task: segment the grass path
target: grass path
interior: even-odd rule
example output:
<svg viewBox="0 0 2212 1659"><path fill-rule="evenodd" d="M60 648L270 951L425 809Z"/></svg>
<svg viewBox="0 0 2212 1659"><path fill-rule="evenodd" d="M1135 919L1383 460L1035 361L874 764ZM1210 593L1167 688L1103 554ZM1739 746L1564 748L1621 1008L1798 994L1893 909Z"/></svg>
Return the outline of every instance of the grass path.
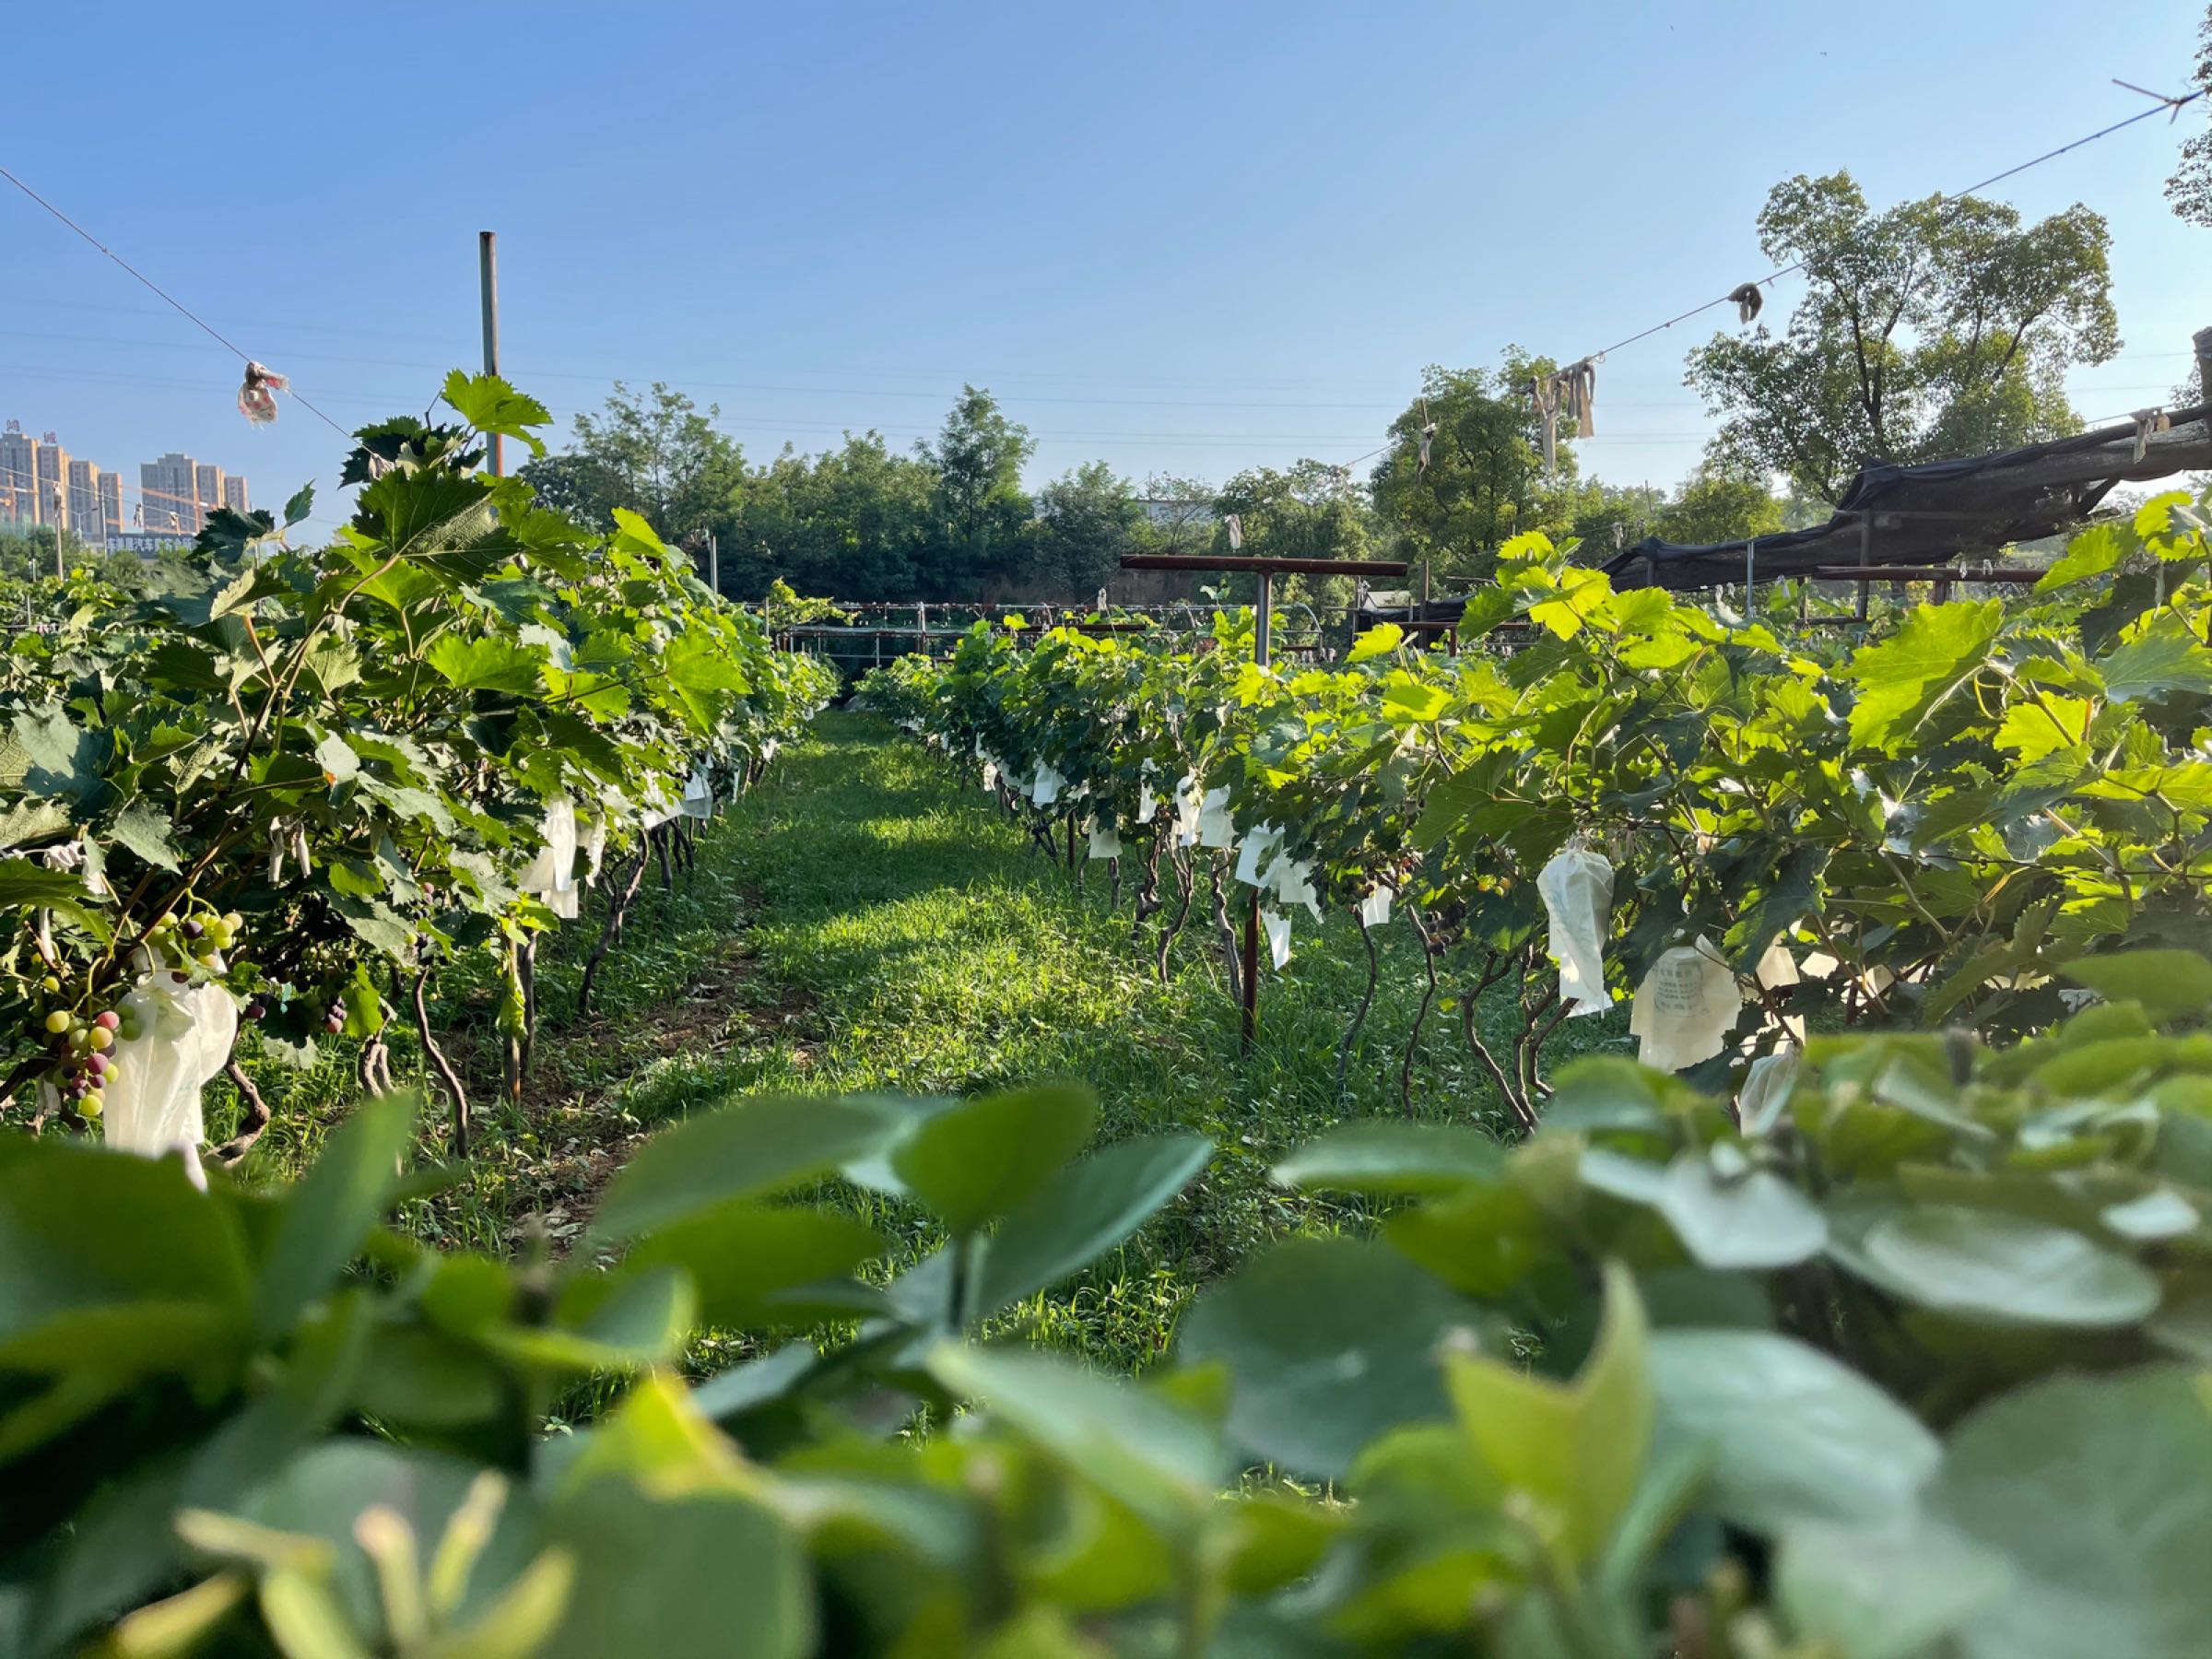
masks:
<svg viewBox="0 0 2212 1659"><path fill-rule="evenodd" d="M1100 1099L1100 1142L1149 1131L1193 1130L1216 1142L1217 1161L1189 1194L1085 1279L1029 1312L1041 1337L1123 1364L1142 1364L1161 1348L1188 1295L1275 1235L1361 1224L1358 1211L1296 1199L1265 1180L1274 1159L1346 1116L1397 1112L1399 1058L1411 1026L1419 968L1411 942L1393 932L1382 985L1340 1106L1335 1097L1336 1046L1364 983L1364 953L1348 917L1318 927L1300 914L1290 963L1263 982L1260 1041L1243 1059L1212 932L1195 906L1165 987L1130 938L1128 897L1110 913L1101 879L1084 896L973 783L876 719L832 712L707 835L689 879L642 899L589 1020L571 1019L575 981L597 931L593 911L549 943L539 978L547 1025L530 1092L521 1110L486 1110L476 1170L462 1189L425 1206L422 1225L449 1242L509 1249L529 1215L564 1235L582 1222L597 1184L652 1126L742 1091L966 1093L1058 1077L1087 1080ZM1413 1095L1423 1115L1489 1119L1495 1107L1457 1042L1454 1015L1431 1013L1417 1062ZM486 1100L491 1053L486 1011L464 1004L453 1012Z"/></svg>

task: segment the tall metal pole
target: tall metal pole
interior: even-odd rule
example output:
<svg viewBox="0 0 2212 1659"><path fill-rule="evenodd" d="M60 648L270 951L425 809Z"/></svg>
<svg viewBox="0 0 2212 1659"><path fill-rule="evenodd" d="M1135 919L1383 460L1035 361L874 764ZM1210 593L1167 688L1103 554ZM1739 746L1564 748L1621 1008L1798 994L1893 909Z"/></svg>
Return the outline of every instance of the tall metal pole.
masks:
<svg viewBox="0 0 2212 1659"><path fill-rule="evenodd" d="M1255 886L1245 920L1242 951L1241 1050L1249 1056L1255 1042L1260 923L1260 889ZM1256 665L1265 668L1271 663L1272 571L1263 568L1257 574L1254 653Z"/></svg>
<svg viewBox="0 0 2212 1659"><path fill-rule="evenodd" d="M479 254L484 371L487 375L500 374L496 232L486 230L479 232ZM495 433L490 440L490 470L495 477L504 476L502 438Z"/></svg>
<svg viewBox="0 0 2212 1659"><path fill-rule="evenodd" d="M716 595L720 596L718 546L715 532L709 530L709 584Z"/></svg>
<svg viewBox="0 0 2212 1659"><path fill-rule="evenodd" d="M58 579L65 579L65 572L63 536L63 524L65 499L62 490L57 487L53 495L53 507L55 574Z"/></svg>

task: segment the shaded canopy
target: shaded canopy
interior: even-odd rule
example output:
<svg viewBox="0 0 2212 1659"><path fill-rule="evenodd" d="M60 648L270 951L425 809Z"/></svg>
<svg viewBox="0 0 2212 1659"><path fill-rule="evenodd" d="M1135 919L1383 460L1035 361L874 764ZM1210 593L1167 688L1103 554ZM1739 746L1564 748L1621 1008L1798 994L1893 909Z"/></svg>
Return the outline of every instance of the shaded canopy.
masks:
<svg viewBox="0 0 2212 1659"><path fill-rule="evenodd" d="M2120 482L2145 482L2212 466L2212 414L2202 406L2171 413L2171 430L2151 434L2139 447L2136 424L2126 421L2073 437L1975 457L1908 465L1879 464L1861 468L1828 524L1757 538L1752 569L1759 581L1806 574L1818 568L1865 563L1876 566L1929 564L2054 534L2080 521ZM1746 580L1747 540L1685 546L1649 537L1616 554L1601 566L1618 587L1705 588Z"/></svg>

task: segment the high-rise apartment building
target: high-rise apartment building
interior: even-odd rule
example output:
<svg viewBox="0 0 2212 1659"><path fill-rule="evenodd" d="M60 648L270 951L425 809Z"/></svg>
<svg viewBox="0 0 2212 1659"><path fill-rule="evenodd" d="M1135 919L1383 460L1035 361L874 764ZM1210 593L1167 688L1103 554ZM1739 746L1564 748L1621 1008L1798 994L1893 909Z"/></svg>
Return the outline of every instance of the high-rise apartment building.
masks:
<svg viewBox="0 0 2212 1659"><path fill-rule="evenodd" d="M173 531L195 535L202 526L199 507L197 470L193 458L172 451L154 462L141 465L142 528L147 531Z"/></svg>
<svg viewBox="0 0 2212 1659"><path fill-rule="evenodd" d="M67 502L68 524L80 539L90 545L98 546L105 541L106 534L99 482L104 475L101 469L87 460L72 458L67 465Z"/></svg>
<svg viewBox="0 0 2212 1659"><path fill-rule="evenodd" d="M203 527L213 512L224 505L225 470L219 466L207 464L194 464L195 500Z"/></svg>
<svg viewBox="0 0 2212 1659"><path fill-rule="evenodd" d="M247 478L241 475L229 475L224 478L222 493L222 505L241 515L249 513L251 510Z"/></svg>
<svg viewBox="0 0 2212 1659"><path fill-rule="evenodd" d="M0 524L27 526L37 524L35 441L23 432L19 421L10 419L0 432Z"/></svg>
<svg viewBox="0 0 2212 1659"><path fill-rule="evenodd" d="M104 539L112 545L124 534L124 523L120 473L111 469L101 469L96 479L100 519Z"/></svg>
<svg viewBox="0 0 2212 1659"><path fill-rule="evenodd" d="M60 444L56 434L49 430L35 447L36 499L40 524L66 528L70 522L67 510L67 485L68 453Z"/></svg>

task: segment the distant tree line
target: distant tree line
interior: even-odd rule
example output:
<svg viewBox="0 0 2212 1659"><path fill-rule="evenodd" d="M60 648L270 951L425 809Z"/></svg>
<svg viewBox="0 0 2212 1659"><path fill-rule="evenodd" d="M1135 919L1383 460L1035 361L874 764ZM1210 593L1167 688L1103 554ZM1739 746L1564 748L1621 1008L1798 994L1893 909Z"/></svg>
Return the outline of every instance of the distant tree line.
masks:
<svg viewBox="0 0 2212 1659"><path fill-rule="evenodd" d="M1402 557L1448 583L1480 579L1511 536L1538 530L1597 560L1649 535L1677 542L1722 542L1823 520L1861 465L1983 453L2080 429L2063 386L2068 366L2106 361L2119 347L2102 218L2079 205L2031 225L2006 204L1933 197L1876 212L1848 174L1785 180L1772 190L1757 226L1766 257L1802 267L1794 309L1723 329L1688 354L1686 379L1721 424L1699 468L1670 490L1585 477L1567 424L1547 467L1529 383L1560 365L1509 347L1496 368L1430 368L1367 474L1312 457L1244 470L1218 484L1169 477L1135 481L1095 461L1033 488L1022 477L1035 443L987 390L966 386L935 437L902 452L871 430L816 455L786 450L757 465L688 398L661 383L641 394L618 383L601 415L578 418L572 447L524 469L551 504L594 520L624 504L644 512L665 539L700 553L713 541L724 592L757 598L774 581L842 599L1086 598L1112 581L1125 551L1223 549L1233 513L1246 551L1320 558Z"/></svg>

